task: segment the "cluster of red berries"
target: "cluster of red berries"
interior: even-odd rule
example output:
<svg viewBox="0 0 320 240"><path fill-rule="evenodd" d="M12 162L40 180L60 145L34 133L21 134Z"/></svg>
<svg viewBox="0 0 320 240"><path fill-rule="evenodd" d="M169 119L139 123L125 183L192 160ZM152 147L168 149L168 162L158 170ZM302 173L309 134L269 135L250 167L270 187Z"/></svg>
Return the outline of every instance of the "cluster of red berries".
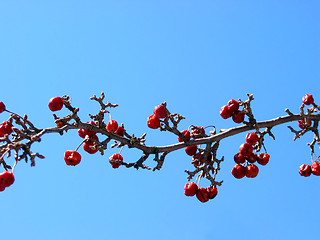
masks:
<svg viewBox="0 0 320 240"><path fill-rule="evenodd" d="M191 182L186 184L184 188L184 192L186 196L192 196L196 195L199 201L204 202L202 203L209 201L207 200L211 199L215 198L218 192L218 189L214 186L210 186L206 188L199 188L195 182ZM204 163L205 156L205 152L203 151L198 151L198 149L197 145L193 145L185 147L185 151L187 155L192 156L192 164L196 167L197 167ZM205 133L205 128L204 128L200 126L192 126L191 129L191 133L189 130L185 130L181 132L187 140L190 140L191 138L196 139L202 138L207 136ZM211 163L212 153L208 153L206 159L206 163L209 164ZM183 141L179 136L177 141L181 142Z"/></svg>
<svg viewBox="0 0 320 240"><path fill-rule="evenodd" d="M124 127L120 126L119 127L117 121L113 120L110 119L106 127L106 130L109 132L114 133L122 137L124 136L125 132L125 131Z"/></svg>
<svg viewBox="0 0 320 240"><path fill-rule="evenodd" d="M244 112L239 110L239 102L233 99L229 100L228 104L221 107L220 112L221 117L224 119L226 119L232 117L233 121L236 123L242 123L244 120L245 114Z"/></svg>
<svg viewBox="0 0 320 240"><path fill-rule="evenodd" d="M266 153L260 153L257 157L257 154L253 152L253 145L254 145L258 142L259 138L257 134L253 132L246 134L246 142L240 145L238 153L234 155L234 160L236 163L231 172L234 177L238 179L240 179L244 177L245 176L249 178L253 178L257 176L259 172L259 168L253 163L257 162L261 165L266 165L269 161L270 155Z"/></svg>
<svg viewBox="0 0 320 240"><path fill-rule="evenodd" d="M211 199L215 198L218 192L218 189L214 186L210 186L206 188L199 188L195 182L189 182L191 183L187 183L184 188L184 192L186 196L192 196L196 195L199 201L204 202L202 203L209 201L207 200Z"/></svg>
<svg viewBox="0 0 320 240"><path fill-rule="evenodd" d="M308 105L314 104L314 99L312 95L310 94L305 94L303 98L302 99L303 104ZM303 120L298 120L298 126L302 129L304 129L311 126L312 122L310 119L306 122Z"/></svg>
<svg viewBox="0 0 320 240"><path fill-rule="evenodd" d="M12 119L8 120L10 121L4 121L4 122L0 124L0 137L4 137L6 135L10 135L13 131ZM0 102L0 113L4 112L5 110L6 112L6 108L4 103L2 102Z"/></svg>
<svg viewBox="0 0 320 240"><path fill-rule="evenodd" d="M191 128L191 132L188 130L183 130L181 133L183 134L187 141L189 141L191 138L196 139L202 138L208 136L205 134L205 130L203 127L199 126L192 126ZM185 147L185 151L187 155L195 157L197 159L199 159L201 154L196 152L198 148L197 145L192 145L190 146ZM179 137L178 136L178 141L181 142L183 142L183 140ZM197 155L196 157L194 156Z"/></svg>
<svg viewBox="0 0 320 240"><path fill-rule="evenodd" d="M147 125L149 128L156 129L160 127L160 119L166 118L167 116L167 110L165 104L159 104L161 105L157 105L154 109L153 114L148 117L147 121Z"/></svg>
<svg viewBox="0 0 320 240"><path fill-rule="evenodd" d="M320 162L318 161L314 161L311 165L303 164L300 166L299 173L301 176L308 177L312 174L318 176L320 176Z"/></svg>
<svg viewBox="0 0 320 240"><path fill-rule="evenodd" d="M95 154L98 150L97 140L99 141L95 131L84 129L78 129L78 135L82 138L84 138L83 144L83 149L90 154ZM67 165L71 166L75 166L79 164L81 160L81 154L74 150L67 150L64 155L64 159ZM118 135L124 137L125 130L122 126L118 126L117 121L111 120L111 116L106 128L107 131ZM48 108L52 111L58 111L62 109L64 102L61 97L54 97L49 100ZM123 160L123 157L119 154L113 154L109 159L110 164L114 168L118 168ZM97 124L93 121L89 121L85 123L87 123L97 127ZM0 111L1 109L1 103L0 105Z"/></svg>
<svg viewBox="0 0 320 240"><path fill-rule="evenodd" d="M14 176L12 172L6 171L0 174L0 191L4 191L6 187L8 187L14 183ZM11 121L4 121L4 122L0 124L0 137L4 137L6 135L10 135L13 131L13 126ZM0 113L4 112L6 109L5 104L2 102L0 102Z"/></svg>
<svg viewBox="0 0 320 240"><path fill-rule="evenodd" d="M85 129L79 129L78 132L78 134L80 137L85 139L83 143L83 149L90 154L93 154L97 152L98 150L96 141L99 141L95 131L93 131ZM91 121L85 122L94 126L97 126L95 122L93 121Z"/></svg>
<svg viewBox="0 0 320 240"><path fill-rule="evenodd" d="M299 173L301 176L308 177L312 174L318 176L320 176L320 162L318 161L314 161L311 165L303 164L300 166ZM314 104L314 99L312 95L310 94L305 94L302 99L303 104L308 105ZM298 123L299 127L302 129L304 129L312 125L312 121L309 119L307 123L303 120L299 120Z"/></svg>

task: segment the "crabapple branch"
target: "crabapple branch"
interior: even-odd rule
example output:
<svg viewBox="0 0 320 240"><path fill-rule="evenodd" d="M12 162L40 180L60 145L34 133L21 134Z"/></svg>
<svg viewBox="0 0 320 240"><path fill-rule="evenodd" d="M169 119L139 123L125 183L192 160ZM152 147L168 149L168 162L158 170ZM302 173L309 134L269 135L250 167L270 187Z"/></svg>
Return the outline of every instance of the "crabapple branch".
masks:
<svg viewBox="0 0 320 240"><path fill-rule="evenodd" d="M120 142L124 145L126 145L131 148L136 148L146 153L151 154L166 152L167 153L177 150L181 149L187 146L205 144L219 141L225 138L245 132L255 129L255 127L253 126L244 125L228 129L221 129L221 133L215 135L193 140L186 142L177 143L165 146L149 146L139 143L139 141L130 141L130 139L122 137L116 134L108 132L108 131L89 124L81 122L77 124L67 124L61 128L55 127L43 129L37 129L37 133L33 132L32 135L35 136L40 137L45 134L52 133L62 133L72 129L84 129L100 133ZM294 121L302 120L305 118L297 114L292 115L283 116L268 120L264 121L256 122L256 126L259 128L268 128L270 129L275 126ZM320 121L320 115L310 115L310 120L315 121ZM1 149L5 148L6 144L0 146L0 150Z"/></svg>
<svg viewBox="0 0 320 240"><path fill-rule="evenodd" d="M256 162L264 166L269 162L270 155L266 153L257 154L263 147L265 151L264 140L267 134L274 139L276 138L271 131L273 127L291 122L297 122L301 130L295 130L292 126L287 126L294 134L294 140L302 136L307 132L312 131L314 135L312 142L308 144L311 150L311 157L312 165L301 164L299 173L303 176L320 175L320 162L313 160L314 155L318 159L313 147L316 143L320 145L318 125L320 120L320 107L314 103L313 95L307 94L303 97L299 114L293 114L289 109L285 109L286 115L263 121L257 121L254 116L251 104L254 99L252 94L247 94L248 99L244 101L232 99L220 109L220 116L224 119L232 118L235 123L243 125L227 129L220 129L220 133L216 133L216 127L212 126L205 127L192 125L186 130L178 130L179 123L186 118L179 114L170 112L166 102L156 106L152 114L147 119L147 126L152 129L157 129L170 132L177 136L179 142L164 146L152 146L146 145L146 132L139 137L125 129L124 124L118 125L117 121L113 120L109 109L119 107L109 102L104 103L105 97L103 92L100 97L94 96L90 98L100 105L100 109L97 114L88 114L92 121L82 122L78 114L79 108L71 106L69 96L51 98L48 105L49 109L54 112L61 110L64 105L69 110L70 114L60 117L53 113L55 127L39 129L25 115L23 117L6 109L4 103L0 101L0 113L6 112L10 114L9 118L0 125L0 150L0 163L6 171L0 175L0 192L14 182L13 172L18 162L24 159L27 163L30 159L31 166L35 166L35 157L44 158L42 154L32 152L31 147L34 142L40 142L43 135L52 133L67 134L69 130L78 130L79 137L84 138L76 149L65 151L64 159L67 165L75 166L81 162L81 154L77 151L81 145L86 153L93 154L99 151L103 156L110 142L110 148L120 148L119 152L109 157L109 162L114 169L121 166L139 168L156 171L161 169L168 154L174 151L184 148L187 155L191 156L194 170L185 170L189 182L196 176L196 181L185 184L185 195L190 196L196 195L201 202L205 202L217 195L217 186L221 186L223 182L215 180L225 158L217 159L217 151L222 140L235 135L252 130L246 137L246 142L240 145L239 150L234 157L236 164L232 170L232 175L239 179L243 177L253 178L258 175L259 169L254 163ZM141 150L143 155L135 162L129 163L125 162L121 152L124 146ZM153 168L146 165L147 160L152 154L157 165ZM199 188L201 178L206 178L211 184L206 188ZM13 150L15 161L13 167L5 161L5 157L9 158ZM208 136L204 130L209 127L215 128ZM109 115L110 121L105 120L105 114ZM102 134L98 138L97 134ZM205 147L201 147L204 143Z"/></svg>

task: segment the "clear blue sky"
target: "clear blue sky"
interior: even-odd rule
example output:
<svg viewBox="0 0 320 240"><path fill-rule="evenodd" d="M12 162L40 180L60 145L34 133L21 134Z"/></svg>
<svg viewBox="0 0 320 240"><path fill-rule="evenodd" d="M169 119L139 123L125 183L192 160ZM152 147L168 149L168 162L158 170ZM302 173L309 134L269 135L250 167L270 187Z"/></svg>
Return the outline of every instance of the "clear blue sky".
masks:
<svg viewBox="0 0 320 240"><path fill-rule="evenodd" d="M231 120L223 120L219 115L219 109L230 99L246 99L246 93L253 93L255 97L253 104L254 114L259 121L269 119L285 114L286 107L298 114L302 96L307 93L313 94L319 105L320 53L320 1L277 0L245 1L183 1L179 0L163 1L84 0L76 1L2 0L0 4L0 67L1 91L0 100L5 102L8 109L21 114L26 113L39 129L54 126L53 117L47 106L49 99L54 96L70 95L74 106L80 107L80 115L83 121L89 121L88 113L95 113L99 107L88 98L103 91L109 101L120 105L112 113L113 118L124 123L128 131L137 135L147 132L147 145L163 145L176 143L176 136L147 128L146 120L156 105L167 100L169 111L178 112L187 118L181 124L181 130L191 125L215 125L218 129L236 126ZM53 134L44 136L41 143L33 145L33 150L47 156L33 168L21 161L15 170L16 182L0 194L1 212L1 239L47 240L56 239L140 239L200 239L316 239L318 235L317 227L320 223L317 205L320 199L319 177L303 178L298 173L299 165L310 162L310 153L306 143L311 141L312 133L295 142L286 125L274 128L276 141L267 138L265 143L271 158L269 164L261 168L257 178L237 180L231 174L233 158L246 133L221 141L218 157L226 156L217 179L224 180L217 198L204 204L183 194L183 187L187 181L184 169L191 169L190 158L181 150L168 155L163 170L155 172L121 168L112 170L107 158L117 151L109 148L104 156L87 154L81 150L83 161L76 167L66 167L63 158L64 150L75 149L81 140L73 130L63 137ZM140 158L140 151L125 148L122 153L126 161L131 162ZM0 120L4 121L9 116L1 113ZM65 109L59 115L68 114ZM155 166L151 159L148 164ZM207 186L205 179L201 184Z"/></svg>

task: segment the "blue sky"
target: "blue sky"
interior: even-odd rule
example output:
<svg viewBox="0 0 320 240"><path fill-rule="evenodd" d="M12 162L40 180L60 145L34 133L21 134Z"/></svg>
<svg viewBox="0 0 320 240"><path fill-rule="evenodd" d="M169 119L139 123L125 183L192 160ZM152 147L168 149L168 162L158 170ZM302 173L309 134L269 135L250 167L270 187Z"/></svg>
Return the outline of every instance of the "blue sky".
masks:
<svg viewBox="0 0 320 240"><path fill-rule="evenodd" d="M72 104L80 108L79 115L84 122L89 120L88 113L94 114L99 107L88 98L104 91L109 102L120 104L112 113L112 118L123 123L128 131L137 135L147 132L147 145L165 145L175 143L177 138L169 133L148 129L146 121L155 106L166 100L170 111L179 113L187 118L180 125L181 131L192 124L205 126L215 125L217 129L235 127L234 122L219 117L219 109L230 99L246 99L246 93L254 94L253 110L257 120L265 120L285 115L285 107L298 114L302 96L307 93L313 94L319 105L320 50L319 1L272 1L179 1L86 1L14 1L3 0L0 4L0 61L1 99L9 110L28 115L38 128L53 127L53 117L47 106L50 97L68 94L72 99ZM75 149L81 140L73 130L64 135L52 134L44 136L41 143L34 144L32 149L46 156L44 160L38 160L34 168L23 162L19 163L15 171L16 182L0 194L2 238L34 240L41 239L206 239L289 239L314 238L319 235L314 229L320 223L316 205L320 198L318 177L303 178L298 173L299 165L310 162L310 153L306 143L312 141L312 133L296 141L286 126L274 127L275 141L267 138L265 144L271 156L269 164L261 168L257 178L236 180L231 174L234 156L245 137L245 133L221 141L217 156L226 158L217 179L224 181L216 198L204 204L183 194L183 188L187 181L184 169L191 169L191 159L182 150L169 154L162 171L154 172L122 168L112 170L107 158L118 150L108 149L104 156L87 154L81 149L82 161L77 167L67 167L62 157L66 150ZM125 148L121 153L128 163L137 160L142 152ZM9 116L1 113L0 120L4 121ZM58 114L69 114L65 109ZM202 186L209 184L203 179Z"/></svg>

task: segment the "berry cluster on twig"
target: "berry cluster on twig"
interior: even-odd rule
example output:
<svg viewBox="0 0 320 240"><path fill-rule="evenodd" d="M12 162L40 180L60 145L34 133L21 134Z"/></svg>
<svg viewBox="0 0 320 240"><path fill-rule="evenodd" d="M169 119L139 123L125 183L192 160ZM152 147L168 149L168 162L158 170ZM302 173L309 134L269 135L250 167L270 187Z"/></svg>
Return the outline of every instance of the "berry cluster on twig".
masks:
<svg viewBox="0 0 320 240"><path fill-rule="evenodd" d="M97 114L89 114L91 120L83 122L78 115L79 108L71 107L70 96L54 97L49 100L48 107L53 113L55 127L39 129L28 119L27 115L21 116L6 109L5 103L0 102L0 113L6 112L10 114L9 118L0 124L0 166L4 167L4 172L0 174L0 192L12 185L15 180L13 173L16 166L21 160L30 161L31 166L35 166L35 158L44 159L43 155L31 151L31 146L36 142L40 142L44 134L54 133L65 134L68 130L77 129L81 140L75 150L65 150L64 157L67 166L75 166L81 163L82 157L79 151L81 145L84 151L90 154L94 154L98 152L103 156L108 147L119 148L118 152L113 154L107 159L113 169L123 166L129 168L133 167L137 169L159 170L163 167L166 157L172 152L183 148L189 157L194 170L185 170L189 182L185 186L185 196L195 196L202 202L206 202L216 196L218 192L217 187L222 185L223 181L217 181L216 178L225 157L217 158L217 153L221 140L243 132L254 130L246 135L246 142L240 145L239 152L235 154L234 159L236 163L231 172L234 177L239 178L245 177L253 178L258 175L259 169L254 163L258 163L264 166L269 162L270 155L266 151L264 144L264 138L266 134L276 139L270 130L275 126L294 121L298 122L299 130L295 130L289 125L290 130L295 134L294 140L302 137L305 133L310 131L314 133L313 141L308 144L311 150L311 165L302 164L299 172L301 176L320 175L320 166L319 157L315 152L315 144L320 145L318 126L320 118L320 107L316 104L312 95L307 93L303 98L299 114L294 114L286 109L288 115L269 120L258 122L254 117L251 107L251 103L254 99L252 94L247 94L248 99L244 101L231 99L228 104L220 108L220 114L223 119L232 118L235 123L243 125L227 129L221 129L217 134L215 126L204 126L193 125L182 131L178 129L180 121L186 119L179 114L170 112L166 102L154 107L153 114L147 118L147 126L152 129L171 132L177 136L177 143L165 146L146 146L146 132L139 137L134 134L129 134L123 123L119 123L113 119L109 110L118 106L105 101L105 96L102 92L100 97L94 96L89 98L99 104L100 108ZM137 161L130 163L126 162L121 154L124 147L135 148L142 151L142 155ZM208 180L210 185L206 187L200 187L200 181L203 177ZM69 110L70 114L63 116L56 115L64 107ZM149 167L147 161L151 155L156 163L155 167ZM7 162L7 157L14 156L13 166ZM206 133L206 128L213 128L213 130ZM265 153L258 153L261 149L265 149ZM105 114L109 115L109 119L105 119Z"/></svg>

